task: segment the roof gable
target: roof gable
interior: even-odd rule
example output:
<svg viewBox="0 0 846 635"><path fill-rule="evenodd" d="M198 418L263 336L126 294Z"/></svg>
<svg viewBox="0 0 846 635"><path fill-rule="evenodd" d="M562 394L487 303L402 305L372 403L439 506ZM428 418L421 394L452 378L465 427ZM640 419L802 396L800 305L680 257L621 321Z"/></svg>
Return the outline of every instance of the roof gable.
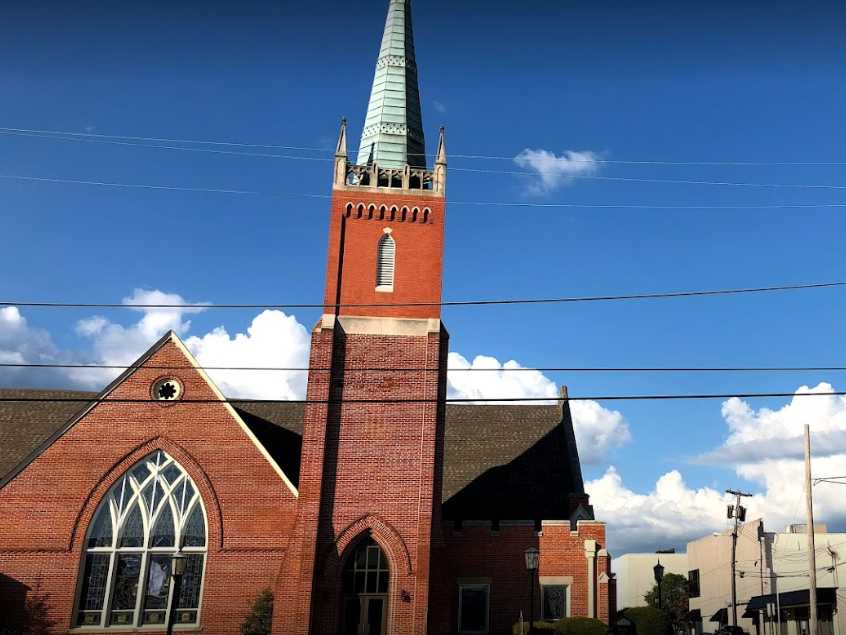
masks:
<svg viewBox="0 0 846 635"><path fill-rule="evenodd" d="M255 448L267 461L293 495L298 496L297 488L270 453L223 395L175 333L171 330L152 346L99 394L56 391L0 391L0 396L7 400L19 398L21 407L16 410L14 401L3 401L0 405L0 440L7 437L13 442L9 455L4 451L0 457L0 465L8 469L0 470L0 487L4 486L40 454L82 420L94 409L112 402L142 403L152 398L150 386L160 377L174 377L186 386L183 403L176 401L162 405L177 407L189 406L194 400L217 408L215 401L240 428ZM32 401L46 396L55 401L50 402ZM31 435L20 428L23 424L35 432ZM299 445L290 452L299 456ZM177 364L173 362L174 357L180 360Z"/></svg>

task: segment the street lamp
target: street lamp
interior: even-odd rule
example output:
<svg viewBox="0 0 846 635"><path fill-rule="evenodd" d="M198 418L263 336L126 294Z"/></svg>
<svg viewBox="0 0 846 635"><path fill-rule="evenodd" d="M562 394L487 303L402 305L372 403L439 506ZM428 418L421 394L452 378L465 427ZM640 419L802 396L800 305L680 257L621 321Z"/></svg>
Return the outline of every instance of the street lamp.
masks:
<svg viewBox="0 0 846 635"><path fill-rule="evenodd" d="M653 568L654 574L654 578L657 584L658 602L658 610L662 609L662 603L661 584L663 579L664 573L664 567L660 563L660 557L657 564Z"/></svg>
<svg viewBox="0 0 846 635"><path fill-rule="evenodd" d="M167 623L167 635L172 635L174 623L175 611L181 592L181 585L183 576L186 570L187 558L178 551L171 556L171 575L173 582L173 590Z"/></svg>
<svg viewBox="0 0 846 635"><path fill-rule="evenodd" d="M530 582L530 612L529 635L533 635L534 631L534 598L535 576L538 570L539 556L539 550L533 546L525 550L525 560L526 568L529 574Z"/></svg>

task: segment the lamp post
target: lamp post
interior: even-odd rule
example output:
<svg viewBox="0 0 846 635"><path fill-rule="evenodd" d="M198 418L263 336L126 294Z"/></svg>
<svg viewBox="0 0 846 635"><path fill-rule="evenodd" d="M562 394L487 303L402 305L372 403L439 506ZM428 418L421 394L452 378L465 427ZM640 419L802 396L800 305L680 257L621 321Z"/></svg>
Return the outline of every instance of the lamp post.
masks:
<svg viewBox="0 0 846 635"><path fill-rule="evenodd" d="M539 556L539 550L533 546L525 550L525 560L526 568L529 574L530 584L530 609L529 613L530 617L529 631L529 635L534 635L534 625L535 618L534 613L534 597L535 577L538 570Z"/></svg>
<svg viewBox="0 0 846 635"><path fill-rule="evenodd" d="M657 564L653 568L654 574L654 578L657 584L657 595L658 609L661 610L662 608L662 601L661 584L663 579L664 573L664 567L660 563L660 557Z"/></svg>
<svg viewBox="0 0 846 635"><path fill-rule="evenodd" d="M173 589L167 623L167 635L172 635L176 610L181 592L181 586L182 578L185 572L187 563L187 558L178 551L171 556L171 577L173 581Z"/></svg>

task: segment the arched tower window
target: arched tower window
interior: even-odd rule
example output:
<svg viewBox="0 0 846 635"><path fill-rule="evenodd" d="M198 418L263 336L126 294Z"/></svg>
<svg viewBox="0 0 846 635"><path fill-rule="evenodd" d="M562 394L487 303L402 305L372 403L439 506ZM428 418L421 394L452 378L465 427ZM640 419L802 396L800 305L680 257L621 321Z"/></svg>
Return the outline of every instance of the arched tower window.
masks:
<svg viewBox="0 0 846 635"><path fill-rule="evenodd" d="M75 625L121 628L166 624L168 612L173 603L176 624L197 625L199 618L200 597L207 546L207 528L206 515L196 486L184 469L166 453L159 450L140 461L115 483L102 500L88 529L78 593ZM171 558L178 550L187 558L178 598L174 596L171 580Z"/></svg>
<svg viewBox="0 0 846 635"><path fill-rule="evenodd" d="M343 571L344 615L345 633L387 633L388 607L388 596L390 577L388 562L381 548L372 538L367 537L361 540L347 559Z"/></svg>
<svg viewBox="0 0 846 635"><path fill-rule="evenodd" d="M394 284L395 270L396 246L395 241L391 235L390 230L386 230L386 233L379 239L377 258L376 287L377 291L392 292Z"/></svg>

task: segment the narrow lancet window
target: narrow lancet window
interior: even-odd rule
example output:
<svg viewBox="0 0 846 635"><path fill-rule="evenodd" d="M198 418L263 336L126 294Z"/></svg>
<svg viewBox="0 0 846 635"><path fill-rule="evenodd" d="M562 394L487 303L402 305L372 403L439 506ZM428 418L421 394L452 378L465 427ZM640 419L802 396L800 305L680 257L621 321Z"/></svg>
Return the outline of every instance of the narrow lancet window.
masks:
<svg viewBox="0 0 846 635"><path fill-rule="evenodd" d="M385 233L379 241L377 257L377 262L376 285L377 291L384 291L389 292L393 291L395 272L396 244L390 233Z"/></svg>

